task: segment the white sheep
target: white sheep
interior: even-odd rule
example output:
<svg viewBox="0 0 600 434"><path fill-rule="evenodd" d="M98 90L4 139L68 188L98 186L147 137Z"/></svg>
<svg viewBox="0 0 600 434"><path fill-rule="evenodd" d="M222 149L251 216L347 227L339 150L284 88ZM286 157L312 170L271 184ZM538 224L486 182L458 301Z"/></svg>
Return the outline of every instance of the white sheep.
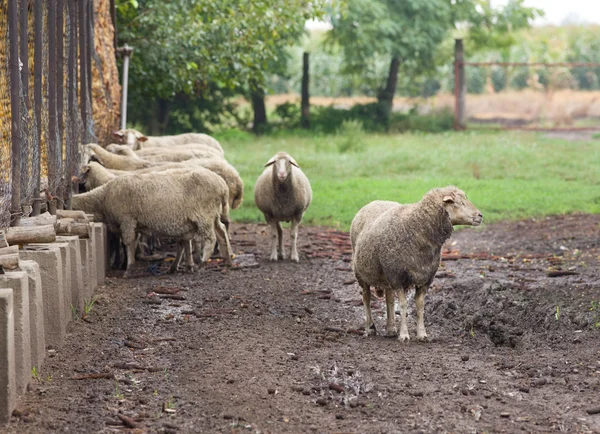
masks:
<svg viewBox="0 0 600 434"><path fill-rule="evenodd" d="M280 222L285 221L291 221L290 237L291 241L291 260L298 262L299 258L297 250L297 240L298 226L302 220L304 214L312 200L312 189L309 181L296 162L290 155L284 152L279 152L266 163L264 171L259 177L255 186L255 204L264 215L267 223L271 226L272 238L271 260L275 261L279 258L285 258L282 228Z"/></svg>
<svg viewBox="0 0 600 434"><path fill-rule="evenodd" d="M442 245L452 234L454 225L468 225L477 226L482 222L483 216L475 206L468 200L464 192L453 186L430 190L419 203L404 205L388 201L374 201L362 208L352 221L350 232L353 254L352 266L358 282L362 289L363 302L366 314L365 334L376 334L376 328L372 318L370 303L371 294L370 287L375 287L379 296L385 294L387 310L387 334L394 337L397 333L395 323L394 292L398 292L400 304L401 321L399 338L402 342L409 340L406 318L407 309L406 292L412 286L416 287L415 299L417 315L417 339L423 340L427 339L424 321L424 300L426 292L434 278L440 263Z"/></svg>
<svg viewBox="0 0 600 434"><path fill-rule="evenodd" d="M206 261L211 256L216 237L223 249L224 263L231 264L231 247L227 233L221 220L223 215L228 213L228 189L222 178L207 169L198 168L119 177L89 192L72 196L72 208L94 214L97 219L107 224L110 228L119 230L127 251L127 276L135 259L136 233L179 239L177 256L170 271L175 271L185 249L188 259L188 266L193 266L190 241L195 237L205 241L202 260Z"/></svg>
<svg viewBox="0 0 600 434"><path fill-rule="evenodd" d="M223 154L217 149L205 145L197 144L183 145L170 148L150 148L147 150L142 149L135 151L127 145L110 144L106 146L106 150L115 154L135 158L140 158L152 162L181 162L195 158L224 158Z"/></svg>
<svg viewBox="0 0 600 434"><path fill-rule="evenodd" d="M125 144L136 150L143 148L164 147L168 147L190 143L199 143L207 145L219 150L223 154L223 149L219 142L214 138L206 134L198 133L188 133L170 136L146 136L134 129L125 129L116 131L112 134L119 140L121 144Z"/></svg>
<svg viewBox="0 0 600 434"><path fill-rule="evenodd" d="M84 145L81 153L83 160L83 165L87 163L93 154L96 154L98 160L107 168L121 170L134 170L146 168L158 165L160 164L143 160L136 156L125 156L112 153L96 144L90 143L91 144Z"/></svg>

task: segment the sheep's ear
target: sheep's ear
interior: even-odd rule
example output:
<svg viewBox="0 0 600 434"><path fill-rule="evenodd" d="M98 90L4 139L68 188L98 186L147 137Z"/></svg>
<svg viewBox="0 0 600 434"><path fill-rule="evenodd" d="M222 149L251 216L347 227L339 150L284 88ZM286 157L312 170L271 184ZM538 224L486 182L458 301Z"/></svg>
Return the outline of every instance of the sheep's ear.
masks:
<svg viewBox="0 0 600 434"><path fill-rule="evenodd" d="M267 167L274 164L276 160L276 158L274 157L270 159L264 166L265 167Z"/></svg>
<svg viewBox="0 0 600 434"><path fill-rule="evenodd" d="M138 136L138 141L140 142L144 142L148 140L148 137L147 137L143 135L142 134L139 138Z"/></svg>
<svg viewBox="0 0 600 434"><path fill-rule="evenodd" d="M123 139L124 135L123 131L119 130L120 131L115 131L113 132L113 136L120 139Z"/></svg>
<svg viewBox="0 0 600 434"><path fill-rule="evenodd" d="M92 154L89 159L88 162L96 162L103 166L104 166L104 164L101 160L96 154ZM87 170L89 170L89 168L87 165Z"/></svg>
<svg viewBox="0 0 600 434"><path fill-rule="evenodd" d="M455 202L453 197L449 196L445 196L443 199L444 202L450 204Z"/></svg>
<svg viewBox="0 0 600 434"><path fill-rule="evenodd" d="M294 158L290 157L289 158L290 164L291 164L296 167L299 168L300 168L300 167L297 162L296 162Z"/></svg>

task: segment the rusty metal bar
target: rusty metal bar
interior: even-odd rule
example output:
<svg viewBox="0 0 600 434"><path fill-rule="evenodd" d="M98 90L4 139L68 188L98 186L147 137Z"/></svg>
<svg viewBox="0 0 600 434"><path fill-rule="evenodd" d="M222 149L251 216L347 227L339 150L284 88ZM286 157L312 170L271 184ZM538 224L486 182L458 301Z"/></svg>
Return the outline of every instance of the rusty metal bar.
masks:
<svg viewBox="0 0 600 434"><path fill-rule="evenodd" d="M47 156L48 168L48 185L51 195L55 196L56 192L53 188L57 179L56 152L57 154L57 115L56 111L57 107L57 55L56 44L57 40L56 17L56 4L54 0L47 1L48 13L48 24L47 28L48 34L48 111L49 114L48 119ZM55 213L55 204L49 207L49 211L53 214Z"/></svg>
<svg viewBox="0 0 600 434"><path fill-rule="evenodd" d="M20 107L19 82L20 78L19 63L18 19L18 5L17 0L9 0L8 5L8 18L9 38L10 46L9 50L10 58L10 78L11 84L10 88L11 100L11 153L12 157L11 164L12 175L11 184L12 193L11 200L11 225L14 226L18 224L21 216L20 196L21 172L20 162L21 154Z"/></svg>
<svg viewBox="0 0 600 434"><path fill-rule="evenodd" d="M29 86L29 65L28 58L29 60L28 47L28 4L29 0L20 0L20 58L22 59L21 74L21 81L23 86L25 102L27 109L29 109L29 96L28 92Z"/></svg>
<svg viewBox="0 0 600 434"><path fill-rule="evenodd" d="M42 38L43 24L42 15L43 7L42 0L35 0L34 11L34 27L35 31L34 36L34 114L36 122L38 141L37 140L38 151L33 153L33 160L32 164L40 168L41 145L42 135L42 118L41 114L42 108ZM32 214L34 216L39 215L41 211L40 184L41 170L37 170L38 175L35 183L33 196L34 198Z"/></svg>
<svg viewBox="0 0 600 434"><path fill-rule="evenodd" d="M474 66L478 67L495 66L516 66L529 67L534 66L557 67L600 67L600 62L559 62L555 63L539 62L530 62L532 63L524 62L461 62L460 64L463 66Z"/></svg>
<svg viewBox="0 0 600 434"><path fill-rule="evenodd" d="M86 52L87 50L86 43L87 39L86 32L87 10L86 6L87 2L86 0L76 0L78 6L79 44L79 87L80 107L84 130L82 140L86 140L87 136L86 130L88 121L87 116L87 91L88 87L87 82L87 56Z"/></svg>

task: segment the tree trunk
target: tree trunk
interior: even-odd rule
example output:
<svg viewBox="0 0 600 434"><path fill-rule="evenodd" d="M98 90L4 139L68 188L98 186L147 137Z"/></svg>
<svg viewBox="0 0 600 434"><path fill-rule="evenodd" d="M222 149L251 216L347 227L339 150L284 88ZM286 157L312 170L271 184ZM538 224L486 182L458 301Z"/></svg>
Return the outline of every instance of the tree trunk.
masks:
<svg viewBox="0 0 600 434"><path fill-rule="evenodd" d="M303 72L302 77L301 100L301 127L306 129L310 128L310 119L309 121L310 114L309 91L309 53L305 52L303 55Z"/></svg>
<svg viewBox="0 0 600 434"><path fill-rule="evenodd" d="M263 89L257 89L251 91L251 97L252 105L254 113L253 132L256 134L262 134L265 132L267 125L267 118L265 100L265 93Z"/></svg>
<svg viewBox="0 0 600 434"><path fill-rule="evenodd" d="M384 122L388 122L393 106L393 99L396 92L399 68L401 62L399 57L396 56L392 58L385 88L381 90L378 96L378 100L380 107L380 119Z"/></svg>
<svg viewBox="0 0 600 434"><path fill-rule="evenodd" d="M149 126L150 135L158 136L163 135L165 131L168 124L170 112L170 101L166 100L167 99L158 98L155 102L153 106L152 113L152 118L151 122Z"/></svg>

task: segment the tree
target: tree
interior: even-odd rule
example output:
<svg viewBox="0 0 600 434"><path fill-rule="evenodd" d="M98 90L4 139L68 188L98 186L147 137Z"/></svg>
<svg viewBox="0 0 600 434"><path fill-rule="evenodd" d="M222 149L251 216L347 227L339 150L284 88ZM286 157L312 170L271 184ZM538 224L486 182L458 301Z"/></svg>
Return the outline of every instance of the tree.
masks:
<svg viewBox="0 0 600 434"><path fill-rule="evenodd" d="M224 109L222 95L241 91L251 81L253 90L263 88L268 65L275 59L280 48L296 38L302 31L306 20L319 14L326 0L307 2L300 0L260 0L256 1L234 0L117 0L117 20L119 44L127 43L135 48L130 65L131 88L128 112L134 120L141 120L152 112L152 121L147 123L159 131L164 130L169 119L169 110L176 98L193 95L206 101L215 100L213 110L219 111ZM143 113L139 118L135 113Z"/></svg>
<svg viewBox="0 0 600 434"><path fill-rule="evenodd" d="M381 121L386 122L390 114L398 81L398 73L401 67L408 74L415 75L434 70L435 58L438 48L451 29L462 27L480 43L494 41L498 43L502 41L510 43L510 36L513 31L528 25L533 18L540 12L536 9L523 7L523 0L512 0L502 9L493 9L487 0L355 0L348 2L346 14L334 14L331 19L333 27L329 36L329 43L339 44L343 49L346 73L353 74L369 69L377 56L387 56L390 64L385 84L379 88L377 94Z"/></svg>

